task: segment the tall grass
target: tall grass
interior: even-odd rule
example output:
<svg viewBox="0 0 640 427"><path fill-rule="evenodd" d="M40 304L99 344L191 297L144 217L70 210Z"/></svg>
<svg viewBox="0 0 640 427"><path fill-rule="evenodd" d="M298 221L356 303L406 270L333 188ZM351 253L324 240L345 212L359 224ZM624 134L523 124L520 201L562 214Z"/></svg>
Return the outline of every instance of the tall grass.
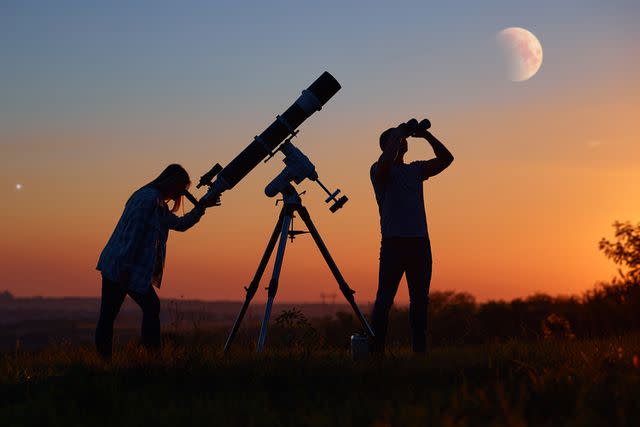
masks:
<svg viewBox="0 0 640 427"><path fill-rule="evenodd" d="M74 425L231 425L246 426L269 425L341 426L428 425L469 426L484 425L576 425L633 425L640 417L640 336L633 335L617 338L586 340L548 340L434 348L426 357L416 357L405 348L392 348L388 357L352 362L346 349L317 347L310 352L304 347L272 349L264 354L256 356L252 346L240 345L229 355L222 355L220 345L197 336L165 336L163 350L158 354L150 353L131 343L118 348L111 363L102 363L91 347L68 344L55 345L38 352L15 351L0 356L1 405L0 416L3 425L69 426Z"/></svg>

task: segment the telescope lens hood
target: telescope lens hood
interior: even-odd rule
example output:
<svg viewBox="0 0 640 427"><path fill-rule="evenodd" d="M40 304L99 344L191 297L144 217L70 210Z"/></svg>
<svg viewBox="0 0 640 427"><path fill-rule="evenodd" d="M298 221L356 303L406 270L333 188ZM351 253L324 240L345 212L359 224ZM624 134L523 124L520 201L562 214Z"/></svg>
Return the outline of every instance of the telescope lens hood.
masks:
<svg viewBox="0 0 640 427"><path fill-rule="evenodd" d="M323 105L331 99L341 88L340 84L330 73L325 71L320 77L309 86L308 90L313 93L321 104Z"/></svg>

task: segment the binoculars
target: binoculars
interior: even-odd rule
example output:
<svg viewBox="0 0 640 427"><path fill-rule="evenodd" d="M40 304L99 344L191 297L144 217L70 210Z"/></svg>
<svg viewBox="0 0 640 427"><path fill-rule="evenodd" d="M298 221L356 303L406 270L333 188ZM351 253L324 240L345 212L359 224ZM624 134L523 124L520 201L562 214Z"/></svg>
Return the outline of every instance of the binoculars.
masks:
<svg viewBox="0 0 640 427"><path fill-rule="evenodd" d="M419 122L414 118L413 118L408 121L399 125L398 128L402 133L404 138L412 136L419 131L425 131L430 128L431 124L428 119L424 119Z"/></svg>

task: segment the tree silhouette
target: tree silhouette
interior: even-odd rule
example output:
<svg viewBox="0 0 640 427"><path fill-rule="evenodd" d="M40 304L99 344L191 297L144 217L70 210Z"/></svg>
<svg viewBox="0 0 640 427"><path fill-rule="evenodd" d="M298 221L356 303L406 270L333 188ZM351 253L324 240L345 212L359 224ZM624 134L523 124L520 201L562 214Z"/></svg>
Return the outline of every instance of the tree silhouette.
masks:
<svg viewBox="0 0 640 427"><path fill-rule="evenodd" d="M14 300L14 296L7 290L6 290L0 293L0 301L9 301L9 302Z"/></svg>
<svg viewBox="0 0 640 427"><path fill-rule="evenodd" d="M629 221L623 222L616 221L613 225L615 229L615 238L611 241L603 237L599 243L599 249L603 251L607 257L613 260L619 267L618 271L621 278L614 278L614 283L636 284L640 284L640 223L633 225Z"/></svg>

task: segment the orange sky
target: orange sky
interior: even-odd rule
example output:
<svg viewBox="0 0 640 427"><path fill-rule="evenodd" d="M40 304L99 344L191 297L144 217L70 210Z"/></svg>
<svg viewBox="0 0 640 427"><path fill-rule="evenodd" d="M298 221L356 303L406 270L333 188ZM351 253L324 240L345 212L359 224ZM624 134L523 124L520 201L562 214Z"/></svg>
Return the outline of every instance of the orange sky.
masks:
<svg viewBox="0 0 640 427"><path fill-rule="evenodd" d="M432 290L468 291L481 299L522 297L538 291L553 294L578 294L615 274L615 266L596 250L599 238L610 235L613 220L638 220L640 201L637 190L640 183L638 118L640 114L638 87L621 80L582 90L562 90L538 96L534 93L486 104L438 107L430 106L433 131L454 153L456 160L450 169L425 184L427 212L435 263ZM130 192L152 178L169 162L181 162L195 179L214 162L226 163L272 120L279 103L262 115L237 121L203 120L152 127L120 126L107 130L89 125L65 129L49 127L3 136L7 141L0 175L4 205L0 227L1 288L18 295L99 295L99 278L94 266ZM340 187L351 200L341 212L332 215L323 203L324 195L312 182L299 186L308 192L303 198L349 284L356 290L358 301L371 301L375 296L379 235L377 210L368 178L369 165L378 157L377 136L382 129L426 109L410 103L392 112L367 107L346 117L339 104L325 108L303 125L298 144L315 163L321 178L330 188ZM257 168L233 190L223 194L223 207L210 210L199 224L188 233L170 235L165 275L161 296L212 299L241 299L260 257L279 210L263 193L264 185L283 167L280 156ZM318 300L320 293L339 292L309 237L302 236L287 248L278 300ZM123 156L116 148L132 141L155 148L147 155ZM410 142L409 160L432 156L424 141ZM407 301L406 285L401 286L399 302ZM24 190L14 191L16 181L24 184Z"/></svg>
<svg viewBox="0 0 640 427"><path fill-rule="evenodd" d="M423 2L368 2L366 8L346 2L300 2L293 9L288 3L211 3L103 2L99 4L60 1L53 6L10 1L0 15L0 95L0 246L0 287L20 296L99 295L101 282L94 266L131 193L157 175L168 163L182 163L195 181L216 162L226 164L293 102L302 90L326 69L342 84L342 90L302 125L296 143L313 161L325 185L340 189L351 198L343 210L331 215L316 184L303 182L304 200L343 273L361 302L372 301L376 291L379 243L378 212L367 172L379 154L379 132L412 118L430 117L434 133L449 147L457 159L448 170L425 183L427 213L434 258L433 290L467 291L480 299L524 297L533 293L579 294L616 274L616 267L596 249L601 236L610 236L614 220L640 221L640 128L639 2L619 1L456 2L434 5ZM223 195L223 207L210 210L194 230L170 235L162 297L242 300L278 214L273 200L265 197L262 189L284 167L279 155ZM287 249L278 300L311 300L339 291L309 236L303 236ZM509 82L495 34L512 25L528 29L540 40L545 55L539 72L527 82ZM432 157L432 151L424 141L410 142L408 160ZM407 302L406 285L401 285L399 302Z"/></svg>

